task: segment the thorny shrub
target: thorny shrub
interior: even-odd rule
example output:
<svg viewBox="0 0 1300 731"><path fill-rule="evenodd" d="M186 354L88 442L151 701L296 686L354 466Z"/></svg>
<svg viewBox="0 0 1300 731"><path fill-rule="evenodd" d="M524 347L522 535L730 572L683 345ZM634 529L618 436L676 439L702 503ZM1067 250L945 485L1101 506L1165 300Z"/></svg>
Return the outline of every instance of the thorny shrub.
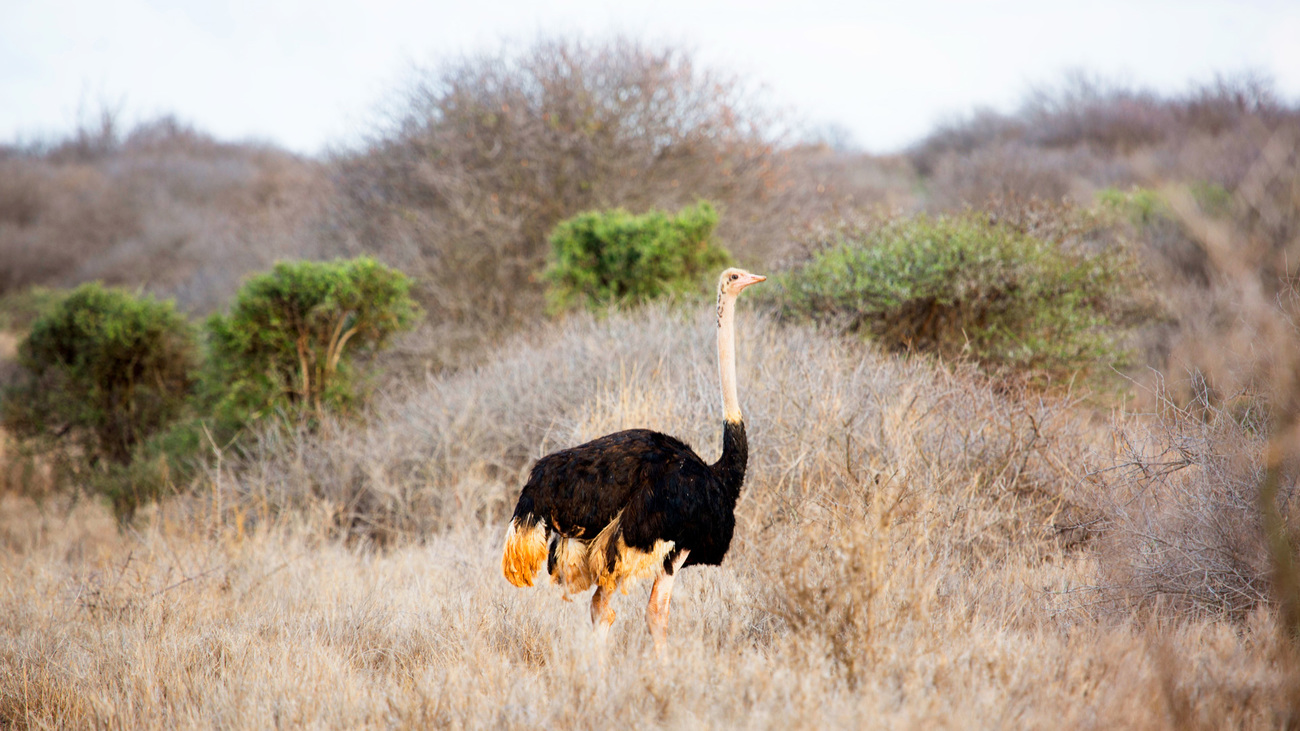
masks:
<svg viewBox="0 0 1300 731"><path fill-rule="evenodd" d="M1150 414L1122 414L1113 427L1119 451L1110 464L1091 470L1086 480L1096 489L1089 501L1096 513L1079 526L1101 538L1098 592L1105 603L1123 608L1160 606L1176 612L1245 619L1257 607L1274 601L1268 543L1261 519L1259 490L1265 478L1270 416L1266 401L1243 394L1225 408L1220 399L1212 399L1198 375L1197 398L1181 406L1162 384L1154 395L1156 407ZM1300 525L1300 465L1289 459L1284 467L1278 499L1278 507L1290 526Z"/></svg>
<svg viewBox="0 0 1300 731"><path fill-rule="evenodd" d="M318 258L333 252L329 238L317 235L315 221L333 198L323 164L263 145L224 143L166 116L123 130L111 113L94 123L83 125L66 138L0 149L0 297L34 286L69 287L89 281L144 289L161 297L174 298L183 311L205 313L215 310L235 292L243 275L266 267L281 258Z"/></svg>
<svg viewBox="0 0 1300 731"><path fill-rule="evenodd" d="M1200 181L1232 193L1251 184L1251 169L1273 143L1275 131L1300 129L1300 109L1278 98L1268 80L1250 76L1222 78L1177 95L1164 95L1075 74L1055 86L1039 88L1027 94L1020 110L1010 115L984 110L938 127L907 154L922 178L929 211L955 211L980 203L992 195L1015 194L1055 200L1065 196L1085 202L1100 188L1155 184L1163 180Z"/></svg>
<svg viewBox="0 0 1300 731"><path fill-rule="evenodd" d="M1300 347L1300 300L1293 296L1292 258L1300 239L1286 221L1297 220L1300 203L1294 184L1300 177L1300 138L1284 127L1272 134L1269 142L1231 198L1229 218L1200 185L1166 185L1160 189L1158 221L1166 218L1203 252L1204 278L1162 293L1178 299L1179 328L1169 360L1191 377L1176 380L1161 376L1135 394L1147 413L1114 426L1121 457L1090 477L1097 488L1095 526L1105 538L1100 587L1104 601L1122 606L1170 606L1185 612L1244 618L1258 606L1276 607L1287 641L1278 647L1294 663L1300 632L1300 575L1296 551L1300 534L1299 468L1294 455L1300 431Z"/></svg>
<svg viewBox="0 0 1300 731"><path fill-rule="evenodd" d="M1274 123L1295 113L1276 96L1270 81L1256 76L1226 77L1196 86L1185 94L1164 96L1150 90L1136 88L1075 72L1069 74L1056 86L1040 86L1027 93L1018 111L1009 115L985 109L938 126L909 152L920 174L931 175L945 154L967 155L979 149L1016 141L1037 148L1052 149L1090 147L1104 153L1123 153L1200 133L1218 135L1256 119Z"/></svg>

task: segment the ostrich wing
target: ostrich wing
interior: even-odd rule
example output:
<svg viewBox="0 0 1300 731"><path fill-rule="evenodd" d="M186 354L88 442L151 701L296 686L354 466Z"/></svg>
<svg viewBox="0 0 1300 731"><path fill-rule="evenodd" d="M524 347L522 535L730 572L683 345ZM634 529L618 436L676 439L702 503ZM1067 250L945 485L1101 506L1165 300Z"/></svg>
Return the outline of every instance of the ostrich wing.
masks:
<svg viewBox="0 0 1300 731"><path fill-rule="evenodd" d="M675 540L682 529L690 527L691 517L709 489L709 481L714 479L707 465L685 444L670 436L642 429L614 433L572 448L555 452L537 461L521 494L515 513L516 517L532 514L548 522L552 530L567 536L590 540L622 512L621 529L628 546L647 549L657 540Z"/></svg>

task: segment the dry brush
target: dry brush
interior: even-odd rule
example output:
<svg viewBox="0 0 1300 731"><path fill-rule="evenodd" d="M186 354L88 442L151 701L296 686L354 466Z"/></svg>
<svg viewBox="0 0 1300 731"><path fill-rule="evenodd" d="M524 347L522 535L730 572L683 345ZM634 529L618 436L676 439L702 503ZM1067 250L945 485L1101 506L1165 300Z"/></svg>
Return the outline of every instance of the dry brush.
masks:
<svg viewBox="0 0 1300 731"><path fill-rule="evenodd" d="M1098 575L1092 543L1056 529L1080 522L1090 453L1104 452L1107 429L1077 404L997 391L972 374L901 359L803 327L783 327L750 312L740 318L739 376L753 444L750 479L738 509L737 539L725 567L684 572L674 608L670 660L658 665L640 619L647 586L615 601L620 617L606 651L593 647L585 610L543 592L518 592L498 575L502 521L531 459L553 448L634 424L669 431L712 452L719 422L709 319L663 307L598 320L584 315L512 341L486 366L409 385L378 401L368 425L333 424L315 438L267 435L263 450L214 470L212 491L164 503L140 529L120 534L94 505L35 504L6 496L0 609L0 717L17 726L91 725L264 727L277 724L363 727L484 726L854 726L1166 727L1170 725L1269 727L1285 720L1286 679L1274 650L1272 614L1252 610L1237 625L1211 619L1144 621L1087 607Z"/></svg>

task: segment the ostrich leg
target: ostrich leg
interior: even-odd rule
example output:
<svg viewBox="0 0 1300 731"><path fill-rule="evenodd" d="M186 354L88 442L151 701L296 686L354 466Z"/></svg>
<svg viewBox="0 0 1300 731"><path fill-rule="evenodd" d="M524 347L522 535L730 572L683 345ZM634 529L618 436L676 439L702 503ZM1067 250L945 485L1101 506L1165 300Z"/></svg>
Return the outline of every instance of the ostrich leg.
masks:
<svg viewBox="0 0 1300 731"><path fill-rule="evenodd" d="M662 657L665 652L667 628L671 596L675 575L687 558L689 551L683 550L673 562L671 572L663 572L657 575L654 581L647 609L647 625L654 641L656 654Z"/></svg>
<svg viewBox="0 0 1300 731"><path fill-rule="evenodd" d="M599 641L603 642L615 618L615 613L610 605L612 598L611 593L607 593L603 587L597 586L592 598L591 609L591 617Z"/></svg>

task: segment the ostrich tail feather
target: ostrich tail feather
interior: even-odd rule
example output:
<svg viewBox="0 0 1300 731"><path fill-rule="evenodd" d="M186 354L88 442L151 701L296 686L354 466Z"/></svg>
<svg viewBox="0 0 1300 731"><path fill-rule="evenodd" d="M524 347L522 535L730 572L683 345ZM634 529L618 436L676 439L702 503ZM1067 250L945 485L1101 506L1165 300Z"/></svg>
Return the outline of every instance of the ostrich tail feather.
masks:
<svg viewBox="0 0 1300 731"><path fill-rule="evenodd" d="M511 520L506 533L502 559L502 568L505 578L517 587L533 586L535 576L547 558L546 528L542 522L529 514L521 520L518 516Z"/></svg>

